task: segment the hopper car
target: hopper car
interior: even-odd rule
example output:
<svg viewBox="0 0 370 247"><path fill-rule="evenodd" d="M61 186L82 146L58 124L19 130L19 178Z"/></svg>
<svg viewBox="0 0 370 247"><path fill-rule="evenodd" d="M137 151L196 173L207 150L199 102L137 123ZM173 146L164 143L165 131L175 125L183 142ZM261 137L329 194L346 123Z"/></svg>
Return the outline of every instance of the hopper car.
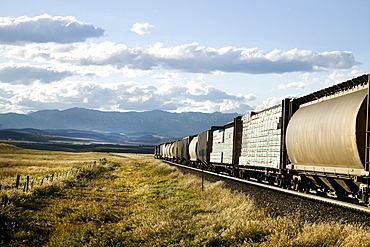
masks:
<svg viewBox="0 0 370 247"><path fill-rule="evenodd" d="M279 105L257 112L251 112L243 116L236 117L230 122L220 126L213 126L203 132L172 142L159 144L155 148L155 157L181 164L241 178L267 183L289 189L354 201L369 206L370 159L369 154L370 149L369 94L369 73L352 79L300 97L284 99Z"/></svg>

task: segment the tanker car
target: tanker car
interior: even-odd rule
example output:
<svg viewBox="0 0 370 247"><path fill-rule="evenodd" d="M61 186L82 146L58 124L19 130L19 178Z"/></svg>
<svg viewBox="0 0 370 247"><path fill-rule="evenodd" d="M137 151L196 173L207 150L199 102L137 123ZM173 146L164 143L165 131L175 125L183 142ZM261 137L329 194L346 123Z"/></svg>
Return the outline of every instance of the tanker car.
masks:
<svg viewBox="0 0 370 247"><path fill-rule="evenodd" d="M220 126L213 126L208 130L173 142L160 144L155 147L155 158L163 159L189 166L197 167L218 173L224 173L244 179L249 179L290 189L345 199L355 200L362 204L369 205L369 180L370 176L369 157L370 130L369 115L369 73L326 88L301 97L284 99L280 104L265 110L237 117L232 121Z"/></svg>

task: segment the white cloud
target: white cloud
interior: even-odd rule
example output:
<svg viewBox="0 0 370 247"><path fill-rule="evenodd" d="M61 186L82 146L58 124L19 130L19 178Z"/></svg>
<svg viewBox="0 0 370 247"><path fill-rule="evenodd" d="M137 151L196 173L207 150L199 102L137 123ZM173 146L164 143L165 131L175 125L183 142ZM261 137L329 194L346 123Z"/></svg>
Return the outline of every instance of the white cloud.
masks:
<svg viewBox="0 0 370 247"><path fill-rule="evenodd" d="M201 96L205 96L208 95L213 88L211 86L207 85L207 83L203 81L199 82L191 81L187 83L186 88L187 86L186 94L193 95Z"/></svg>
<svg viewBox="0 0 370 247"><path fill-rule="evenodd" d="M301 82L292 82L284 85L282 84L278 85L278 89L306 89L308 87L309 83Z"/></svg>
<svg viewBox="0 0 370 247"><path fill-rule="evenodd" d="M161 69L172 70L195 73L215 73L221 71L226 73L230 73L234 72L252 74L278 73L295 72L309 72L318 71L324 69L349 69L355 67L357 63L352 53L339 51L318 53L310 51L294 49L289 51L283 52L278 49L266 54L256 48L251 49L245 48L226 47L218 49L201 46L197 43L188 44L164 48L162 44L157 44L147 49L138 47L130 48L123 44L115 44L111 42L104 42L99 44L78 43L65 45L59 44L30 44L23 46L6 46L0 47L0 54L7 57L35 61L45 63L62 64L72 66L77 66L83 68L100 67L104 67L109 70L116 69L148 70Z"/></svg>
<svg viewBox="0 0 370 247"><path fill-rule="evenodd" d="M49 83L53 81L58 81L63 79L67 77L73 76L73 73L66 71L58 71L55 69L49 67L37 66L21 63L4 63L0 65L0 82L9 84L18 85L28 85L32 84L36 82L45 83Z"/></svg>
<svg viewBox="0 0 370 247"><path fill-rule="evenodd" d="M164 97L181 97L181 95L184 95L186 91L186 88L176 83L167 83L162 85L156 90L156 92L155 93Z"/></svg>
<svg viewBox="0 0 370 247"><path fill-rule="evenodd" d="M101 37L104 33L104 29L95 27L92 25L79 21L74 17L70 16L64 17L58 16L52 17L46 14L34 17L21 16L17 18L5 17L0 17L0 43L7 44L38 43L45 43L50 42L63 43L84 42L87 38L96 37Z"/></svg>
<svg viewBox="0 0 370 247"><path fill-rule="evenodd" d="M177 73L166 72L163 74L156 74L152 76L155 82L162 83L169 83L174 82L182 80L181 79L180 75Z"/></svg>
<svg viewBox="0 0 370 247"><path fill-rule="evenodd" d="M49 84L38 84L19 91L10 93L0 91L0 108L2 112L7 109L30 111L41 109L64 109L72 107L83 107L92 109L125 111L134 110L140 110L138 111L159 109L179 112L184 111L195 111L212 112L216 111L229 112L238 112L242 114L251 109L248 102L252 97L236 96L219 90L211 86L204 82L192 82L186 83L182 81L174 83L163 84L158 87L142 84L132 81L110 84L100 84L95 82L81 81L65 81L61 82L53 82ZM201 91L201 96L195 88L200 88L200 85L208 90Z"/></svg>
<svg viewBox="0 0 370 247"><path fill-rule="evenodd" d="M346 81L353 78L360 76L361 74L363 74L356 70L352 70L348 73L339 73L336 71L333 72L329 75L327 80L326 81L327 84L334 84Z"/></svg>
<svg viewBox="0 0 370 247"><path fill-rule="evenodd" d="M202 46L197 42L166 47L160 42L148 47L129 47L124 44L116 44L112 42L92 43L84 42L89 38L103 36L104 30L70 16L66 17L43 15L33 18L24 16L16 18L0 17L0 58L4 61L8 58L18 62L0 64L0 84L19 89L12 91L0 88L0 111L7 111L11 108L15 111L73 107L77 106L103 110L144 110L159 109L175 111L234 112L244 113L251 109L249 102L255 100L256 96L252 94L243 95L225 92L207 83L205 74L216 74L233 73L256 74L299 72L302 74L299 81L279 85L278 89L304 89L312 83L332 84L357 76L358 72L354 70L347 74L343 73L344 69L354 69L358 64L351 52L344 51L318 52L295 49L284 51L276 49L268 52L255 48L226 46L218 48ZM107 77L113 74L114 76L137 77L146 75L146 83L158 86L145 85L135 81L105 84L85 80L82 76L87 76L91 80L96 79L100 82L104 79L95 77ZM137 23L129 30L141 35L148 34L150 29L154 27L148 23ZM270 98L255 109L264 109L281 102L276 98ZM193 79L184 78L182 72L196 73ZM317 75L317 71L328 73L326 78ZM113 77L104 82L117 81L117 77ZM29 88L20 91L25 85ZM155 70L162 71L155 74ZM152 80L147 80L150 75Z"/></svg>
<svg viewBox="0 0 370 247"><path fill-rule="evenodd" d="M256 96L253 94L248 94L244 96L247 101L252 101L256 99Z"/></svg>
<svg viewBox="0 0 370 247"><path fill-rule="evenodd" d="M10 98L14 96L14 92L12 90L8 90L3 87L0 86L0 99L6 99Z"/></svg>
<svg viewBox="0 0 370 247"><path fill-rule="evenodd" d="M356 70L352 70L346 73L343 72L343 70L335 70L331 73L303 73L303 74L299 76L301 80L302 81L288 83L286 84L281 84L276 87L279 89L295 89L302 90L307 89L309 85L315 85L316 83L316 87L321 88L322 88L324 84L326 86L335 84L343 82L356 77L361 76L359 75L363 74Z"/></svg>
<svg viewBox="0 0 370 247"><path fill-rule="evenodd" d="M135 23L131 29L129 30L140 35L143 35L151 33L149 32L149 28L153 28L155 26L148 24L150 23Z"/></svg>
<svg viewBox="0 0 370 247"><path fill-rule="evenodd" d="M303 73L303 74L299 76L301 80L302 81L293 82L285 84L281 84L276 87L279 89L297 89L302 90L307 89L309 85L317 84L326 85L331 85L343 82L356 77L360 76L362 73L356 70L352 70L346 73L341 70L334 70L331 74L325 73Z"/></svg>
<svg viewBox="0 0 370 247"><path fill-rule="evenodd" d="M265 99L262 104L263 105L259 105L255 107L254 111L261 111L265 109L267 109L274 106L281 104L282 101L283 100L276 97L270 97L266 99Z"/></svg>

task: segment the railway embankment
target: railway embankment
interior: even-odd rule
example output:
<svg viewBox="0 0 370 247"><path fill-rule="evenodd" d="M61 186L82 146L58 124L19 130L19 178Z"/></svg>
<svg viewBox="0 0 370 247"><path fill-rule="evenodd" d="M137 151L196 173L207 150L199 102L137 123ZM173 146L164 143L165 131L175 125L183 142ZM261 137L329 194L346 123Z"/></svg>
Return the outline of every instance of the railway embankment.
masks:
<svg viewBox="0 0 370 247"><path fill-rule="evenodd" d="M228 189L241 192L253 199L254 205L258 208L264 208L267 216L274 217L279 217L298 218L300 221L314 224L323 223L337 223L362 225L370 227L370 222L369 220L370 214L363 212L356 211L350 208L341 207L327 203L280 192L273 190L256 186L211 174L187 169L188 168L178 167L181 171L195 175L208 181L214 183L220 181L222 181Z"/></svg>

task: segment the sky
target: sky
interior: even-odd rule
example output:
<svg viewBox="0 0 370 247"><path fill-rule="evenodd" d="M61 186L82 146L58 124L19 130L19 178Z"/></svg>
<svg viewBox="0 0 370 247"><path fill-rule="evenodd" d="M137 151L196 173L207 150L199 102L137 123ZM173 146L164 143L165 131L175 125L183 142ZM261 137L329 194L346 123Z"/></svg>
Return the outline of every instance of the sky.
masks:
<svg viewBox="0 0 370 247"><path fill-rule="evenodd" d="M328 0L324 1L268 0L196 0L181 1L173 0L138 0L132 1L120 0L90 1L84 0L36 0L30 1L0 0L0 113L28 113L40 110L57 109L62 110L77 107L107 111L149 111L158 109L173 112L216 112L245 114L252 110L257 111L279 104L282 99L301 96L361 75L370 71L369 45L370 0Z"/></svg>

